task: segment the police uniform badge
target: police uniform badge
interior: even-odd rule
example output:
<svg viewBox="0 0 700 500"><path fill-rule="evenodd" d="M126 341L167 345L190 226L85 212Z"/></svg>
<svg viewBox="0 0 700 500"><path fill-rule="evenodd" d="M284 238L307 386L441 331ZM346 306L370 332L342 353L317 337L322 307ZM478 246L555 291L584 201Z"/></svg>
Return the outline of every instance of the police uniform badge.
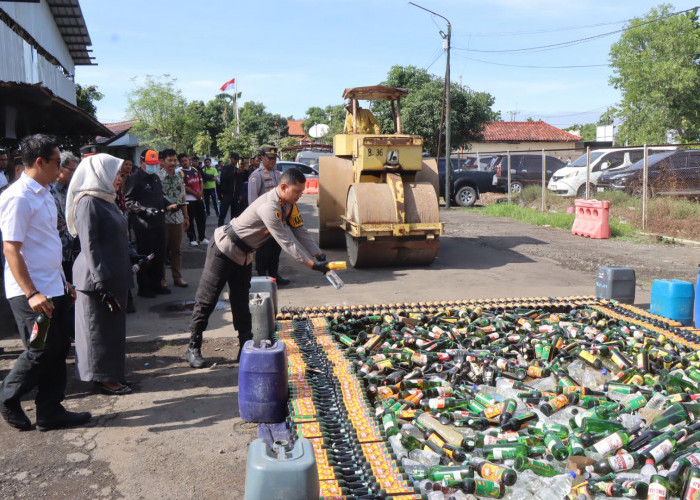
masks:
<svg viewBox="0 0 700 500"><path fill-rule="evenodd" d="M282 219L281 211L279 210L275 210L275 215L276 219L281 221Z"/></svg>

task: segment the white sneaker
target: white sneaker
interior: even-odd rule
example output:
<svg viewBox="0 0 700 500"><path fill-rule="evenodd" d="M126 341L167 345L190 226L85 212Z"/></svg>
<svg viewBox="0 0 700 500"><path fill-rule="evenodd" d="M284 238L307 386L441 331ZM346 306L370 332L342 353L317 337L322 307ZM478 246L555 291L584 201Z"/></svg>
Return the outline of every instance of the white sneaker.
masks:
<svg viewBox="0 0 700 500"><path fill-rule="evenodd" d="M204 245L208 245L210 241L208 240L210 239L205 238L199 242L200 244Z"/></svg>
<svg viewBox="0 0 700 500"><path fill-rule="evenodd" d="M198 242L196 241L190 241L190 246L194 247L198 246Z"/></svg>

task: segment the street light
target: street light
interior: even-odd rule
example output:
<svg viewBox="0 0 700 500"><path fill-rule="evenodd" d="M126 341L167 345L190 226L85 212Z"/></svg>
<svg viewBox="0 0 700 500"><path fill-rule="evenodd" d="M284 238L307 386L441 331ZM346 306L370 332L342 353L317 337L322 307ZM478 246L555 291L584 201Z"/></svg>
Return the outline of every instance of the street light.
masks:
<svg viewBox="0 0 700 500"><path fill-rule="evenodd" d="M450 112L450 58L451 36L451 24L447 18L433 11L419 5L413 2L409 2L409 4L426 11L441 18L447 22L447 34L440 30L446 52L446 59L445 82L446 87L445 94L445 114L446 118L445 131L446 138L445 139L446 152L445 171L445 199L446 207L450 209L450 192L451 148L451 135Z"/></svg>

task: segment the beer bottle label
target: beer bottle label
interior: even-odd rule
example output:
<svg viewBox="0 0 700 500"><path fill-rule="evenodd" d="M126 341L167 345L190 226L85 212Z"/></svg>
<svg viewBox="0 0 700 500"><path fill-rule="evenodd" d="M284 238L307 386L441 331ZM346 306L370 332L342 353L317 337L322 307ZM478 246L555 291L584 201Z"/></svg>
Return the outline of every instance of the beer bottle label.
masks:
<svg viewBox="0 0 700 500"><path fill-rule="evenodd" d="M664 458L673 451L674 447L672 442L668 439L666 439L649 451L649 453L654 459L655 463L657 463Z"/></svg>
<svg viewBox="0 0 700 500"><path fill-rule="evenodd" d="M484 463L479 473L483 479L494 481L500 481L501 478L505 470L504 468L496 465L488 463Z"/></svg>
<svg viewBox="0 0 700 500"><path fill-rule="evenodd" d="M608 458L608 462L613 472L617 472L624 471L632 469L635 465L635 460L633 456L628 454L619 454L612 457Z"/></svg>
<svg viewBox="0 0 700 500"><path fill-rule="evenodd" d="M694 500L700 497L700 477L692 477L688 483L685 495L683 496L684 500Z"/></svg>
<svg viewBox="0 0 700 500"><path fill-rule="evenodd" d="M647 500L666 500L668 497L668 492L667 488L663 485L658 483L649 484Z"/></svg>

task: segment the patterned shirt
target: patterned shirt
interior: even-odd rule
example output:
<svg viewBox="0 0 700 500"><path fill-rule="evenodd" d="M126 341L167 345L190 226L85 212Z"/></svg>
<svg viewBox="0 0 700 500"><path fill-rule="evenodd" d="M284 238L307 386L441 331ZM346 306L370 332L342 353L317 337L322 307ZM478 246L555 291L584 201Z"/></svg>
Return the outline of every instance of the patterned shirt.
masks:
<svg viewBox="0 0 700 500"><path fill-rule="evenodd" d="M181 174L175 173L171 176L164 170L162 170L161 179L162 182L163 196L167 198L172 203L177 203L182 201L185 196L185 190L183 178ZM173 212L165 212L165 224L180 224L184 223L184 216L181 209Z"/></svg>

